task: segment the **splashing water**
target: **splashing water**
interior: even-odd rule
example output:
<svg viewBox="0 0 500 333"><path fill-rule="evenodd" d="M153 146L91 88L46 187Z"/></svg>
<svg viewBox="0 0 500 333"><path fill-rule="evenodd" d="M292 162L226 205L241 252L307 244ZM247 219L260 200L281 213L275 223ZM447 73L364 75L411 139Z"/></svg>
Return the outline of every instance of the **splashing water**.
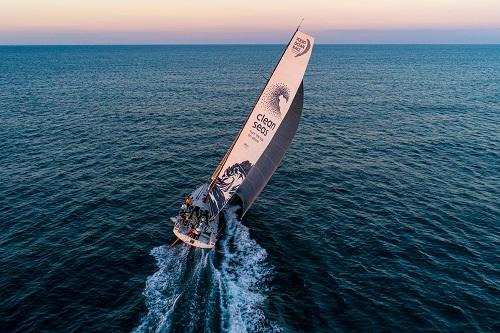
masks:
<svg viewBox="0 0 500 333"><path fill-rule="evenodd" d="M176 331L193 332L199 331L210 332L226 331L231 332L261 332L280 331L279 327L267 320L262 309L272 274L272 268L266 260L267 252L250 237L248 228L243 225L237 216L238 207L232 206L225 211L225 235L216 250L204 250L190 247L184 244L176 247L162 246L153 249L150 254L155 257L159 270L147 279L144 295L148 312L133 333L148 332L172 332Z"/></svg>

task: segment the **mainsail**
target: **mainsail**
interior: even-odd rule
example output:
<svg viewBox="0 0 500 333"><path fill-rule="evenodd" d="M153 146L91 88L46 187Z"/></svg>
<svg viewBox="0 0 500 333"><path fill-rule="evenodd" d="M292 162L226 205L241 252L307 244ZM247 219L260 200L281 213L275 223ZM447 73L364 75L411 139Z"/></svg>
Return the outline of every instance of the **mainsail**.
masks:
<svg viewBox="0 0 500 333"><path fill-rule="evenodd" d="M302 80L309 61L314 40L311 36L297 30L292 37L284 52L245 123L223 159L212 175L208 190L208 203L211 216L217 215L236 192L242 199L245 212L249 209L276 169L285 153L296 131L302 110L303 96L303 89Z"/></svg>

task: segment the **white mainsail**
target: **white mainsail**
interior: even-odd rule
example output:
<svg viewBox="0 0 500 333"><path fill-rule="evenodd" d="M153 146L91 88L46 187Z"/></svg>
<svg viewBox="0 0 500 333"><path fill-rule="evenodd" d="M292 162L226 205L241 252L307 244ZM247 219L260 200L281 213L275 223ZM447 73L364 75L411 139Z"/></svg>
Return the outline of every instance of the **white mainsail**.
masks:
<svg viewBox="0 0 500 333"><path fill-rule="evenodd" d="M250 172L262 174L262 184L250 184L250 187L255 187L259 191L253 191L258 195L267 182L281 160L287 147L286 146L275 161L271 161L272 172L252 170L258 162L262 165L262 159L271 159L268 154L263 154L270 145L289 111L300 108L296 123L287 146L291 141L294 135L302 107L302 80L310 58L314 40L311 36L297 30L292 37L280 60L267 83L246 122L223 159L212 175L208 195L211 216L217 215L245 181ZM255 194L249 201L245 210L254 202ZM300 96L296 96L300 86L301 90ZM291 108L292 104L296 105ZM253 179L257 179L254 175Z"/></svg>

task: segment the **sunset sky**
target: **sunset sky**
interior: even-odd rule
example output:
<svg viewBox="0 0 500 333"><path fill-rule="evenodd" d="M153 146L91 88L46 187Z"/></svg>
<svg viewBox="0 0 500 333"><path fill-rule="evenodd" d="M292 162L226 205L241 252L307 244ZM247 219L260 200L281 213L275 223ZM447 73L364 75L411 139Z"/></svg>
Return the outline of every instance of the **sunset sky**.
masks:
<svg viewBox="0 0 500 333"><path fill-rule="evenodd" d="M316 35L318 43L500 43L500 0L323 0L291 1L255 0L251 1L223 0L202 1L196 0L172 1L156 0L0 0L0 44L67 44L220 43L283 43L304 16L303 30Z"/></svg>

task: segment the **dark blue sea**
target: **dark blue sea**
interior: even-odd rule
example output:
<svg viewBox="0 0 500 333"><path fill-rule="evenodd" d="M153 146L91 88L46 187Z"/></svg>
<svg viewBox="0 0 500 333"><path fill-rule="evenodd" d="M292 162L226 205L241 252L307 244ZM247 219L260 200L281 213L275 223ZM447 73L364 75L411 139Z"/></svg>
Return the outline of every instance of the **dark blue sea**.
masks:
<svg viewBox="0 0 500 333"><path fill-rule="evenodd" d="M214 251L169 245L175 240L169 218L176 213L183 197L208 178L239 130L282 51L279 45L233 46L42 46L0 47L0 332L500 332L500 45L316 46L304 81L305 95L304 110L299 130L280 167L247 215L241 220L236 206L226 210L224 234Z"/></svg>

